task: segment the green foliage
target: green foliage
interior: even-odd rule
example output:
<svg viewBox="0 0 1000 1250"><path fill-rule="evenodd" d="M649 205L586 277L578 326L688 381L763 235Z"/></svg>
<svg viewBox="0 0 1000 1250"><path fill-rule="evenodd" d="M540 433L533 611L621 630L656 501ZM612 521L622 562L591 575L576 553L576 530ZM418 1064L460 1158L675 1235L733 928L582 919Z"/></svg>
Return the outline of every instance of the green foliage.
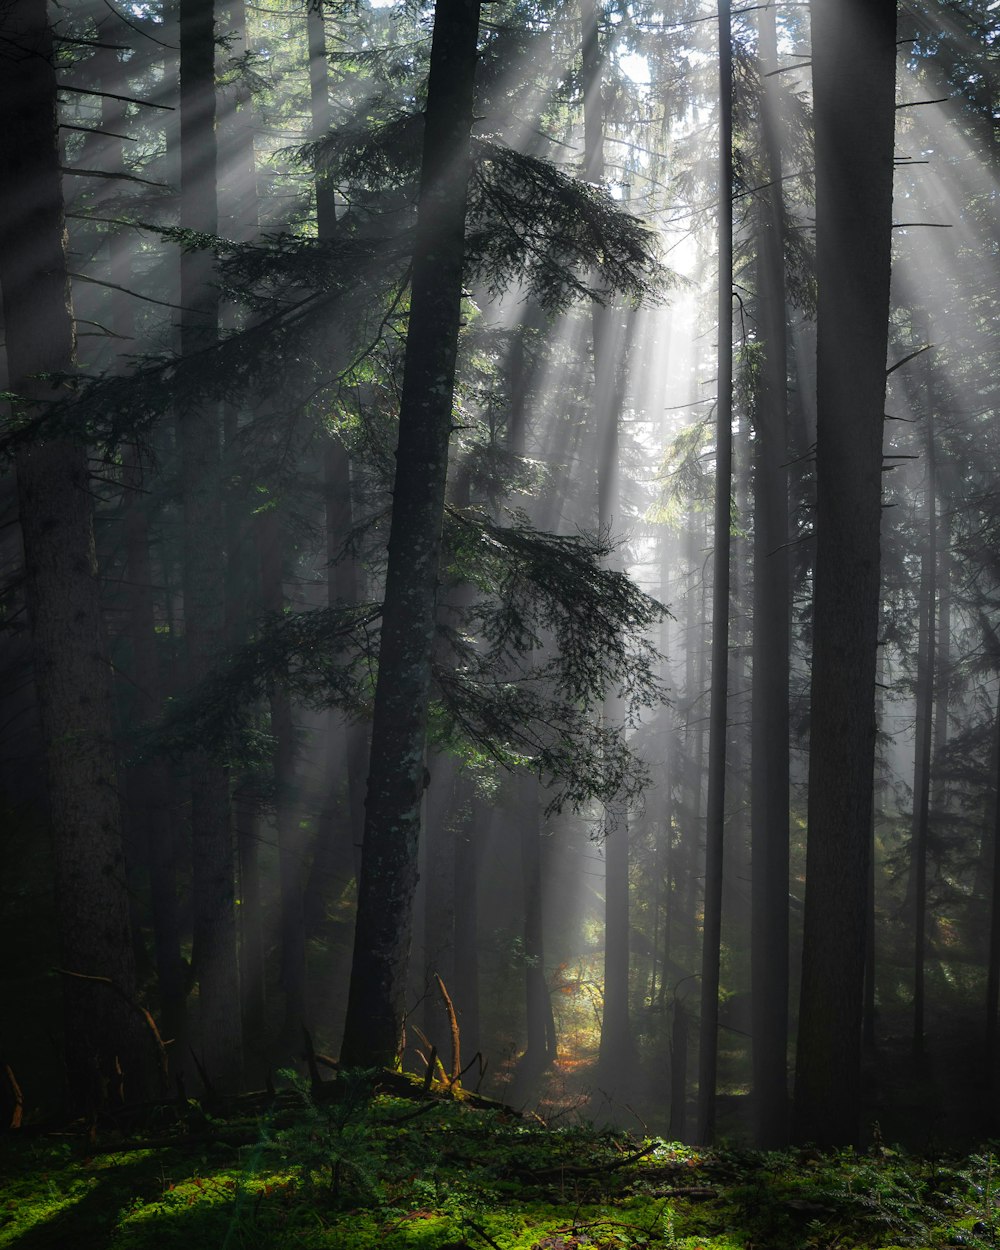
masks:
<svg viewBox="0 0 1000 1250"><path fill-rule="evenodd" d="M881 1250L912 1245L937 1250L960 1245L985 1250L997 1245L996 1157L987 1151L950 1163L909 1157L881 1148L873 1155L707 1151L578 1126L557 1130L495 1111L483 1114L455 1101L419 1101L374 1094L372 1072L351 1072L316 1092L298 1080L260 1120L213 1120L201 1137L147 1141L142 1148L72 1138L8 1140L3 1144L4 1187L0 1194L0 1247L90 1246L116 1250L203 1246L235 1250L300 1247L306 1250L442 1250L446 1247L489 1245L507 1250L746 1250L767 1245L768 1250Z"/></svg>
<svg viewBox="0 0 1000 1250"><path fill-rule="evenodd" d="M548 808L635 793L644 781L644 771L625 740L623 725L604 725L594 714L610 687L624 701L626 723L664 698L655 671L657 653L646 634L666 610L623 574L605 567L611 547L594 537L545 535L519 517L505 527L472 510L449 513L446 540L451 573L481 590L474 603L442 614L434 669L436 740L465 753L470 743L507 768L525 763L558 785ZM380 605L293 612L263 622L254 641L240 648L187 699L176 701L145 747L178 753L197 745L245 767L265 761L272 743L255 718L271 682L279 680L299 699L315 707L338 706L360 717L371 707Z"/></svg>
<svg viewBox="0 0 1000 1250"><path fill-rule="evenodd" d="M667 275L654 258L655 233L639 219L623 211L605 190L580 181L551 163L488 140L479 140L470 194L467 264L492 295L500 293L516 280L549 313L559 312L579 297L603 301L616 292L641 302L663 287Z"/></svg>

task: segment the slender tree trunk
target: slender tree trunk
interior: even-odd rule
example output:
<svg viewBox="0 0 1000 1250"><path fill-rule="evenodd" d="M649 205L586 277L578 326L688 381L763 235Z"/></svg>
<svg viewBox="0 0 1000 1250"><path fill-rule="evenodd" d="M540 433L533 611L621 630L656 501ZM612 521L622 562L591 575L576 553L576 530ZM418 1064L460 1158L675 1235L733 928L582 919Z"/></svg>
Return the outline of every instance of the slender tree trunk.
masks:
<svg viewBox="0 0 1000 1250"><path fill-rule="evenodd" d="M995 1098L998 1089L997 1066L998 1008L1000 1004L1000 693L998 693L995 719L992 756L993 785L990 806L988 831L992 845L992 871L986 1005L986 1081Z"/></svg>
<svg viewBox="0 0 1000 1250"><path fill-rule="evenodd" d="M458 784L459 822L454 839L454 967L451 994L460 1026L464 1060L467 1064L481 1049L478 933L480 848L485 837L490 817L489 807L475 793L474 783L468 777L460 776Z"/></svg>
<svg viewBox="0 0 1000 1250"><path fill-rule="evenodd" d="M727 734L731 500L732 478L732 76L731 4L726 0L719 3L720 162L719 167L718 386L717 400L711 693L706 840L706 854L699 1049L698 1106L698 1141L706 1145L714 1139L718 1040L718 1023Z"/></svg>
<svg viewBox="0 0 1000 1250"><path fill-rule="evenodd" d="M926 416L926 537L921 559L917 675L915 698L916 712L910 870L913 883L914 925L914 978L912 1046L915 1056L922 1056L924 1047L926 936L927 920L927 870L935 683L937 536L936 481L933 408L929 403Z"/></svg>
<svg viewBox="0 0 1000 1250"><path fill-rule="evenodd" d="M354 951L341 1058L344 1065L392 1064L400 1042L416 873L437 585L463 282L464 238L480 0L438 0L433 34L410 308L399 424L399 438L373 726L362 865Z"/></svg>
<svg viewBox="0 0 1000 1250"><path fill-rule="evenodd" d="M783 249L784 221L778 109L773 74L777 67L775 8L766 5L759 13L760 65L763 86L761 126L764 182L768 184L758 220L758 327L765 354L757 399L754 450L753 639L751 807L752 878L752 917L751 924L753 1083L756 1144L765 1149L785 1145L788 1133L789 821L789 710L790 584L788 558L788 439L786 314Z"/></svg>
<svg viewBox="0 0 1000 1250"><path fill-rule="evenodd" d="M452 986L454 962L454 864L455 854L453 816L457 763L453 756L433 752L427 762L431 779L426 796L423 834L425 855L422 876L423 908L423 978L419 983L423 994L422 1027L429 1040L437 1046L443 1062L447 1065L447 1048L448 1024L444 1007L434 979L439 975L448 987Z"/></svg>
<svg viewBox="0 0 1000 1250"><path fill-rule="evenodd" d="M333 115L329 94L329 72L325 26L324 0L316 0L307 7L307 35L309 59L310 109L313 138L318 140L328 135L333 125ZM315 185L318 237L323 240L333 237L337 224L335 188L328 174L318 170Z"/></svg>
<svg viewBox="0 0 1000 1250"><path fill-rule="evenodd" d="M629 819L624 805L615 803L605 813L607 827L604 842L605 885L605 941L604 994L599 1061L600 1083L605 1090L620 1087L633 1066L633 1049L629 1019ZM620 328L621 312L607 305L595 304L592 313L592 333L594 380L593 405L599 450L597 460L598 528L602 535L610 538L621 521L619 450L622 399L619 376L625 344ZM605 178L603 77L604 59L600 38L601 13L595 0L581 0L583 113L585 180L601 184ZM601 715L606 723L615 722L621 709L611 694L605 700ZM611 562L621 564L614 555Z"/></svg>
<svg viewBox="0 0 1000 1250"><path fill-rule="evenodd" d="M228 776L225 769L198 750L190 755L194 926L193 961L199 985L200 1059L216 1091L236 1091L242 1084L242 1038L237 948L234 850L231 831ZM189 682L202 680L221 655L225 623L225 571L219 416L211 405L185 408L177 417L182 479L185 630ZM216 178L214 5L201 0L180 0L181 226L213 235L217 232ZM217 342L219 307L212 281L210 257L206 253L184 251L181 256L181 352L185 357L211 348Z"/></svg>
<svg viewBox="0 0 1000 1250"><path fill-rule="evenodd" d="M535 776L525 775L517 778L517 816L520 833L520 854L524 908L524 976L526 1019L526 1046L517 1066L510 1096L518 1103L530 1097L539 1078L555 1059L555 1025L545 969L544 904L538 784Z"/></svg>
<svg viewBox="0 0 1000 1250"><path fill-rule="evenodd" d="M335 877L343 863L350 865L354 876L359 876L364 823L364 787L368 755L368 736L365 724L347 720L335 711L330 714L329 797L319 826L314 864L314 892L325 893L323 883ZM329 606L356 604L361 594L357 561L345 547L354 524L350 451L341 439L334 436L327 444L324 457ZM319 0L306 14L309 55L311 127L314 140L327 136L333 125L323 1ZM337 231L335 188L324 171L317 171L315 188L318 237L323 240L333 239ZM337 798L342 789L346 797L346 813Z"/></svg>
<svg viewBox="0 0 1000 1250"><path fill-rule="evenodd" d="M308 1027L304 903L304 848L297 818L295 798L295 752L293 710L287 686L278 676L272 683L268 693L271 733L275 743L272 764L275 793L275 826L278 855L280 899L280 980L284 1001L284 1018L280 1046L284 1058L299 1052L303 1028ZM258 522L258 547L260 562L261 607L272 618L282 615L285 607L281 525L278 513L272 509L261 513Z"/></svg>
<svg viewBox="0 0 1000 1250"><path fill-rule="evenodd" d="M668 1132L670 1140L684 1142L687 1135L687 1072L689 1024L686 1009L681 999L674 995L671 1034L670 1089L670 1106Z"/></svg>
<svg viewBox="0 0 1000 1250"><path fill-rule="evenodd" d="M96 562L87 452L83 445L58 436L18 453L16 469L35 680L46 760L63 987L69 1110L89 1114L110 1103L146 1098L155 1091L152 1044L137 1005L112 724L112 680L105 639ZM41 374L70 372L74 364L74 331L66 260L52 40L44 0L11 0L0 18L0 38L5 50L0 92L4 121L0 139L0 264L9 384L37 412L64 394ZM113 987L86 978L108 978Z"/></svg>
<svg viewBox="0 0 1000 1250"><path fill-rule="evenodd" d="M875 837L880 774L878 756L876 756L869 840L870 848L866 895L864 989L862 1039L864 1048L873 1053L876 1045L876 986L877 962ZM884 714L884 699L882 693L885 657L880 649L877 656L875 700L876 730L881 725Z"/></svg>
<svg viewBox="0 0 1000 1250"><path fill-rule="evenodd" d="M544 909L542 862L542 820L538 778L529 773L514 777L515 807L520 835L519 839L523 908L525 1023L525 1049L518 1062L510 1096L520 1102L529 1096L541 1075L556 1057L554 1016L545 972ZM528 402L532 371L525 345L524 329L537 325L538 308L531 306L512 341L507 370L510 384L507 436L507 447L512 456L524 456L526 447ZM557 499L549 498L549 518L539 518L543 529L556 523Z"/></svg>
<svg viewBox="0 0 1000 1250"><path fill-rule="evenodd" d="M252 1087L263 1083L267 1067L265 940L263 930L263 909L258 850L261 839L261 803L255 778L246 772L233 776L231 807L239 901L237 927L245 1075ZM242 476L239 465L241 412L238 400L227 400L223 406L222 475L220 481L225 532L224 637L231 648L245 644L260 607L258 552L246 492L238 486ZM255 241L259 231L259 215L253 101L244 81L238 79L220 92L218 201L222 235L243 242ZM227 52L235 60L249 51L245 0L227 0L223 21L231 39ZM229 303L220 309L221 326L228 331L239 327L241 311Z"/></svg>
<svg viewBox="0 0 1000 1250"><path fill-rule="evenodd" d="M893 154L896 9L894 0L813 0L813 71L817 177L818 391L817 489L807 866L801 999L794 1106L795 1138L836 1146L857 1140L862 1086L860 1057L867 888L875 737L874 705L879 591L882 444L888 323Z"/></svg>

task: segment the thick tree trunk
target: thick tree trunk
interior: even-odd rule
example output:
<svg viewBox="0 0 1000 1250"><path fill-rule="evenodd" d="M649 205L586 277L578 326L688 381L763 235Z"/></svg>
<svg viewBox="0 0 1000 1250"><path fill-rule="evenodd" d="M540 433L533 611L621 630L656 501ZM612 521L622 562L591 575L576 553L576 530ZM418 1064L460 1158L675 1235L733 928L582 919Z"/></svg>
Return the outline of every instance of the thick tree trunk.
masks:
<svg viewBox="0 0 1000 1250"><path fill-rule="evenodd" d="M754 473L752 746L751 785L752 901L751 937L753 1084L756 1145L776 1149L788 1141L788 1064L789 708L790 585L788 557L788 443L786 315L783 246L784 220L778 110L773 74L777 67L775 8L766 5L759 13L759 57L763 84L761 126L764 183L769 184L760 204L757 241L758 331L765 355L755 412Z"/></svg>
<svg viewBox="0 0 1000 1250"><path fill-rule="evenodd" d="M199 986L200 1060L217 1091L236 1091L242 1084L242 1039L236 921L235 868L227 772L200 751L190 755L194 925L193 960ZM179 411L177 421L182 477L185 630L188 680L193 684L204 678L222 653L225 624L225 568L219 419L212 406ZM213 235L217 230L216 179L214 5L200 0L180 0L180 34L181 226ZM218 332L218 297L212 286L211 257L203 252L181 252L181 353L187 357L214 346Z"/></svg>
<svg viewBox="0 0 1000 1250"><path fill-rule="evenodd" d="M159 993L159 1029L172 1045L170 1055L186 1054L185 985L174 829L177 815L171 796L169 767L165 759L150 758L133 765L125 775L131 831L127 852L130 883L143 873L148 875L154 957ZM132 716L134 726L149 726L161 715L164 693L156 636L156 609L150 548L150 521L145 484L147 472L139 445L123 447L125 576L131 661ZM96 48L91 64L93 79L105 94L101 98L101 136L86 136L94 145L94 154L83 159L84 166L125 173L125 137L129 127L122 60L114 45ZM113 333L101 361L126 372L137 334L133 300L119 290L108 291L108 325ZM107 280L126 290L134 287L131 241L124 230L107 231ZM99 24L99 39L113 44L117 23L111 16ZM132 885L133 929L137 926L138 897Z"/></svg>
<svg viewBox="0 0 1000 1250"><path fill-rule="evenodd" d="M891 0L814 0L812 39L817 182L818 392L817 493L807 868L801 998L794 1107L795 1138L836 1146L857 1140L861 1097L860 1057L867 887L875 736L874 702L879 594L882 447L888 323L893 154L896 4Z"/></svg>
<svg viewBox="0 0 1000 1250"><path fill-rule="evenodd" d="M706 833L706 856L700 1018L697 1134L699 1143L708 1144L714 1139L718 1038L718 1024L728 708L728 672L732 463L732 60L731 7L729 0L721 0L719 7L720 158L719 167L718 382L717 394L710 728Z"/></svg>
<svg viewBox="0 0 1000 1250"><path fill-rule="evenodd" d="M112 725L112 682L101 611L87 453L83 445L59 437L19 453L16 468L36 688L46 757L64 999L65 1049L70 1111L88 1113L115 1101L143 1099L155 1091L152 1042L137 1006ZM39 374L69 372L74 364L74 334L67 273L52 44L44 0L12 0L0 19L0 34L5 50L0 95L4 119L0 142L0 268L10 388L34 407L60 399L62 393ZM88 978L108 978L112 986Z"/></svg>
<svg viewBox="0 0 1000 1250"><path fill-rule="evenodd" d="M353 960L341 1060L346 1065L392 1064L400 1041L417 862L431 660L463 280L464 238L480 0L438 0L434 23L410 308L401 402L399 438L373 726L362 865Z"/></svg>

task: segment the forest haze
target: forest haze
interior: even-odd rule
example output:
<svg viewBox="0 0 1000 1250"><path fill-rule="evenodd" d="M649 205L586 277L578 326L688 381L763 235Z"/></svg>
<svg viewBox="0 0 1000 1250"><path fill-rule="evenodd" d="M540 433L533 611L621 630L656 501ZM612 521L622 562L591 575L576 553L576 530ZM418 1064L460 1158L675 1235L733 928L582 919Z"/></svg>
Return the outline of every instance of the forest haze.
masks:
<svg viewBox="0 0 1000 1250"><path fill-rule="evenodd" d="M0 401L0 1116L13 1133L64 1122L134 1127L165 1105L235 1106L251 1092L377 1079L490 1099L554 1122L575 1117L706 1148L722 1137L764 1147L971 1143L1000 1133L1000 622L998 99L1000 8L990 0L782 0L732 8L728 0L376 0L0 0Z"/></svg>

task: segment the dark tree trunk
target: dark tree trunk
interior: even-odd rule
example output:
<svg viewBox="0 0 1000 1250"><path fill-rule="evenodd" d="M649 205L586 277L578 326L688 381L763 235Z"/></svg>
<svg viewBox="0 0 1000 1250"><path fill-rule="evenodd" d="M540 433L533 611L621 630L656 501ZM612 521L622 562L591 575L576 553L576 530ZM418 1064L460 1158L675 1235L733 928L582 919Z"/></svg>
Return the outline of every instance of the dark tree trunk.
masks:
<svg viewBox="0 0 1000 1250"><path fill-rule="evenodd" d="M714 1139L717 1063L726 772L732 464L732 62L731 9L729 0L721 0L719 8L720 157L719 168L718 378L717 394L710 728L706 830L706 854L698 1082L698 1141L706 1145Z"/></svg>
<svg viewBox="0 0 1000 1250"><path fill-rule="evenodd" d="M242 1084L242 1039L236 921L235 868L227 772L205 754L196 750L190 755L194 925L193 962L199 986L200 1060L217 1091L236 1091ZM182 478L185 632L189 683L202 680L221 655L225 628L225 568L219 420L213 407L188 407L177 415ZM214 5L203 0L180 0L180 62L181 226L209 234L217 233L216 175ZM184 251L181 256L180 331L182 355L193 356L214 346L218 333L218 297L212 285L211 261L208 253Z"/></svg>
<svg viewBox="0 0 1000 1250"><path fill-rule="evenodd" d="M347 1065L392 1064L400 1044L419 836L431 659L463 279L464 238L480 0L438 0L434 23L411 296L399 424L399 438L374 715L355 944L341 1059Z"/></svg>
<svg viewBox="0 0 1000 1250"><path fill-rule="evenodd" d="M311 914L318 915L333 884L349 876L359 877L365 814L364 809L365 772L368 760L368 736L365 724L347 720L334 710L329 716L329 793L319 824L309 889ZM324 453L324 477L328 574L328 602L330 606L357 604L361 591L357 561L346 547L354 524L351 463L350 453L341 438L332 437ZM311 121L313 138L318 140L328 134L333 124L323 2L319 0L307 13L309 56ZM322 170L315 175L317 231L319 239L332 239L337 231L335 188Z"/></svg>
<svg viewBox="0 0 1000 1250"><path fill-rule="evenodd" d="M633 1066L633 1050L629 1018L629 837L628 814L623 804L613 804L605 812L606 829L604 843L605 885L605 939L604 992L599 1061L600 1082L604 1090L620 1089ZM620 332L621 313L606 305L595 304L592 313L592 334L594 378L593 407L598 448L597 465L598 529L603 536L610 537L621 522L619 452L619 429L622 400L619 371L623 368L624 338ZM600 27L601 15L596 0L581 0L582 76L584 119L584 171L587 182L602 183L605 177L603 76L604 64ZM608 695L601 713L606 723L616 720L619 710L616 700Z"/></svg>
<svg viewBox="0 0 1000 1250"><path fill-rule="evenodd" d="M896 5L892 0L814 0L812 37L817 186L818 360L817 494L807 866L801 999L794 1106L795 1138L836 1146L858 1140L861 1089L860 1058L867 888L875 737L874 699L879 595L882 446L888 324L893 154Z"/></svg>
<svg viewBox="0 0 1000 1250"><path fill-rule="evenodd" d="M267 1067L266 1005L267 1001L263 907L258 851L261 835L260 797L255 779L246 773L234 776L231 802L239 901L237 925L245 1075L253 1088L263 1083ZM225 529L225 639L231 648L245 644L260 606L258 552L245 493L234 485L240 478L238 459L241 410L237 400L223 405L223 514ZM239 78L221 98L226 110L219 120L219 213L225 223L222 234L246 243L257 239L259 220L252 96ZM225 22L232 41L228 49L231 58L247 54L246 4L241 0L229 0ZM232 330L239 325L239 309L227 304L221 308L221 325Z"/></svg>
<svg viewBox="0 0 1000 1250"><path fill-rule="evenodd" d="M937 512L933 408L928 406L926 417L925 468L926 536L921 558L916 690L915 695L916 711L910 868L914 915L914 978L912 1046L915 1056L922 1056L924 1047L926 939L927 921L927 867L930 809L936 648Z"/></svg>
<svg viewBox="0 0 1000 1250"><path fill-rule="evenodd" d="M479 872L480 850L486 836L490 815L488 807L476 794L474 782L462 775L458 784L459 821L454 839L454 961L453 980L450 989L460 1028L464 1062L468 1064L481 1049L480 1018L478 916L479 910Z"/></svg>
<svg viewBox="0 0 1000 1250"><path fill-rule="evenodd" d="M763 1148L780 1148L788 1139L788 1067L789 708L790 584L788 558L788 443L786 315L783 246L784 224L778 109L773 74L778 62L774 7L766 6L759 12L760 66L763 83L761 125L765 194L760 202L757 243L758 327L765 354L755 412L754 473L752 752L751 777L752 907L751 929L753 1084L756 1144Z"/></svg>
<svg viewBox="0 0 1000 1250"><path fill-rule="evenodd" d="M670 1086L670 1105L668 1135L672 1141L685 1141L687 1132L687 1081L689 1024L686 1010L682 1001L676 995L673 1001L673 1014L671 1032Z"/></svg>
<svg viewBox="0 0 1000 1250"><path fill-rule="evenodd" d="M84 445L58 437L18 453L16 469L35 680L45 750L63 986L69 1109L87 1114L116 1101L141 1099L155 1092L152 1043L137 1005L112 724L112 681L100 604L87 453ZM0 19L0 40L5 48L0 93L4 122L0 140L0 261L9 384L36 411L64 395L40 374L69 372L74 365L74 331L66 263L52 40L44 0L12 0ZM107 978L112 986L88 978Z"/></svg>
<svg viewBox="0 0 1000 1250"><path fill-rule="evenodd" d="M997 1061L998 1009L1000 1005L1000 695L998 695L993 734L992 767L992 792L990 798L987 835L991 845L992 871L986 1004L986 1082L995 1100L1000 1085L997 1075Z"/></svg>
<svg viewBox="0 0 1000 1250"><path fill-rule="evenodd" d="M278 856L280 902L280 981L284 1002L284 1018L280 1043L281 1058L286 1059L300 1050L303 1028L308 1028L304 902L304 848L297 818L295 798L295 751L293 711L287 684L278 676L271 684L268 694L271 733L274 743L272 770L275 792L275 827ZM260 568L261 608L272 618L280 617L285 607L281 525L278 513L271 508L259 516L257 533Z"/></svg>
<svg viewBox="0 0 1000 1250"><path fill-rule="evenodd" d="M555 1059L555 1031L551 1000L545 973L544 906L538 784L536 778L529 775L518 778L517 818L520 830L520 852L524 907L524 972L526 1019L526 1048L518 1063L510 1097L519 1103L525 1101L531 1094L539 1078Z"/></svg>
<svg viewBox="0 0 1000 1250"><path fill-rule="evenodd" d="M314 139L321 139L329 133L333 124L333 115L329 95L329 73L325 27L324 0L317 0L307 8L307 34L309 61L311 128ZM316 173L315 188L318 238L322 239L332 237L337 227L335 188L328 174L321 170Z"/></svg>
<svg viewBox="0 0 1000 1250"><path fill-rule="evenodd" d="M128 846L129 874L131 882L142 868L148 876L154 957L159 993L159 1029L172 1044L171 1054L187 1053L185 1006L187 993L181 947L181 920L178 896L175 836L177 813L171 798L170 771L165 759L144 759L127 770L126 780L132 837ZM131 660L132 718L135 726L150 726L162 713L164 694L156 637L156 609L150 548L150 519L145 484L149 473L138 444L123 447L125 577ZM94 158L82 163L117 173L126 172L124 149L129 122L126 104L122 98L124 74L119 52L113 45L96 49L90 69L97 84L106 94L101 97L101 137L87 136L95 142ZM108 292L111 368L128 369L127 354L134 349L136 326L133 301L117 289ZM126 290L134 287L131 243L126 232L114 229L107 233L107 280ZM115 24L111 18L99 24L100 39L113 44ZM137 927L138 898L132 885L133 930Z"/></svg>
<svg viewBox="0 0 1000 1250"><path fill-rule="evenodd" d="M421 1016L423 1031L431 1043L435 1045L447 1068L448 1023L443 1003L436 987L435 977L439 975L447 987L452 986L454 961L454 912L455 900L453 868L455 855L453 813L457 765L453 756L433 753L427 762L431 780L426 794L424 826L424 866L422 874L423 909L423 979L419 983L424 999Z"/></svg>

